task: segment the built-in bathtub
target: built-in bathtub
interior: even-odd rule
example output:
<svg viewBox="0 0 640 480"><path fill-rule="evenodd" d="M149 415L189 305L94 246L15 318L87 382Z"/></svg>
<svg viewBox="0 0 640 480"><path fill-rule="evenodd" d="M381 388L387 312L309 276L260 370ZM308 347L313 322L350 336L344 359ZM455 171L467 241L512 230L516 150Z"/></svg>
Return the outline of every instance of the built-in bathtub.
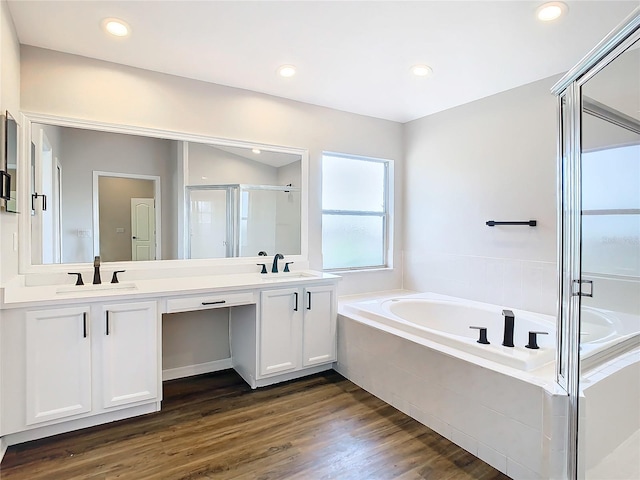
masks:
<svg viewBox="0 0 640 480"><path fill-rule="evenodd" d="M465 449L514 479L566 478L565 462L568 418L568 395L556 382L555 364L555 317L510 308L515 315L514 348L502 346L504 327L503 307L431 293L381 292L365 298L344 298L340 301L338 324L338 361L335 368L347 378ZM640 366L638 359L640 321L639 317L584 306L582 313L582 368L589 370L589 379L594 388L606 391L606 383L600 377L614 383L627 375L633 376ZM526 349L529 330L549 332L538 337L539 350ZM478 332L469 326L487 327L489 345L477 344ZM602 397L594 394L585 399L594 403Z"/></svg>
<svg viewBox="0 0 640 480"><path fill-rule="evenodd" d="M515 309L509 309L515 314L514 347L503 346L504 330L504 319L502 312L505 307L432 293L422 293L391 298L345 303L341 309L344 314L362 317L397 330L399 334L406 333L522 371L532 371L555 361L556 345L556 319L552 316ZM584 369L588 369L620 353L640 345L640 330L628 316L583 306L581 330L581 357ZM486 328L488 344L478 343L479 331L471 326ZM537 349L527 348L530 332L537 332Z"/></svg>

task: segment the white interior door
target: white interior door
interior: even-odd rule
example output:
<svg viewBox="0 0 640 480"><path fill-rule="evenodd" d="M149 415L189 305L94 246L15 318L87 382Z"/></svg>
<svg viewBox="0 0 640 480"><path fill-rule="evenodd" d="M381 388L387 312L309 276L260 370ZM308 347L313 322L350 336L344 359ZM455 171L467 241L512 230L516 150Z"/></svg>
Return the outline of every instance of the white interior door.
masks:
<svg viewBox="0 0 640 480"><path fill-rule="evenodd" d="M146 260L155 260L156 256L155 247L156 242L155 235L155 204L153 198L131 198L131 205L132 256L133 261Z"/></svg>

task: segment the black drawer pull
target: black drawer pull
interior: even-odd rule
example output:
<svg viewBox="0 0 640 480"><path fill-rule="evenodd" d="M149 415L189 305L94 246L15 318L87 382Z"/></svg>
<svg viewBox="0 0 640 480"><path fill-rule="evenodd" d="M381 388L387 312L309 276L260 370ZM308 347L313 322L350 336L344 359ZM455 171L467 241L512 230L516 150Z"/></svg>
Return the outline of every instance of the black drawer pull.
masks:
<svg viewBox="0 0 640 480"><path fill-rule="evenodd" d="M109 313L108 309L105 313L106 323L106 335L108 335L110 334L109 323Z"/></svg>
<svg viewBox="0 0 640 480"><path fill-rule="evenodd" d="M87 336L87 313L85 312L83 312L83 338L86 338Z"/></svg>
<svg viewBox="0 0 640 480"><path fill-rule="evenodd" d="M311 293L310 291L306 293L308 293L308 305L307 310L311 310Z"/></svg>
<svg viewBox="0 0 640 480"><path fill-rule="evenodd" d="M298 311L298 293L296 292L294 292L295 300L295 305L293 310L296 311Z"/></svg>
<svg viewBox="0 0 640 480"><path fill-rule="evenodd" d="M203 307L204 305L208 305L223 304L227 302L224 300L218 300L220 301L202 302Z"/></svg>

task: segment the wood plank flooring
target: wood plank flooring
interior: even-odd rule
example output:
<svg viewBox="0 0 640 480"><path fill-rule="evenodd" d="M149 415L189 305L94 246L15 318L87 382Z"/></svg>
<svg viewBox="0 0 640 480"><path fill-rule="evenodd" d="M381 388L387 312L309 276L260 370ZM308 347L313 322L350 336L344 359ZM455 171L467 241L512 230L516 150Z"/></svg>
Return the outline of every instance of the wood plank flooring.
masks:
<svg viewBox="0 0 640 480"><path fill-rule="evenodd" d="M299 380L252 391L233 370L164 382L164 400L161 412L9 447L0 468L1 480L144 479L253 479L258 480L291 479L319 480L330 479L353 480L420 479L508 479L504 475L436 433L373 396L333 371L326 372Z"/></svg>

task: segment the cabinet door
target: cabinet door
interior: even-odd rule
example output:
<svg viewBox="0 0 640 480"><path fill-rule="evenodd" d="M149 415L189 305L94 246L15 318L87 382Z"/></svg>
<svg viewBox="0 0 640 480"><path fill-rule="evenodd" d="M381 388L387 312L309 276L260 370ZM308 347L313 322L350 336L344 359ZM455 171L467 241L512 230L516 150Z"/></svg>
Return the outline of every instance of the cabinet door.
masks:
<svg viewBox="0 0 640 480"><path fill-rule="evenodd" d="M101 330L103 407L106 408L158 398L158 318L156 302L138 302L140 303L109 304L102 306Z"/></svg>
<svg viewBox="0 0 640 480"><path fill-rule="evenodd" d="M26 312L26 423L29 425L89 412L91 408L91 341L89 333L89 307L69 308Z"/></svg>
<svg viewBox="0 0 640 480"><path fill-rule="evenodd" d="M326 286L306 287L304 293L303 349L303 366L311 366L336 360L336 323L337 319L335 289L333 285Z"/></svg>
<svg viewBox="0 0 640 480"><path fill-rule="evenodd" d="M259 357L260 375L267 375L295 370L300 367L301 324L302 318L302 292L295 288L262 291L261 296L260 329L259 331L260 347Z"/></svg>

